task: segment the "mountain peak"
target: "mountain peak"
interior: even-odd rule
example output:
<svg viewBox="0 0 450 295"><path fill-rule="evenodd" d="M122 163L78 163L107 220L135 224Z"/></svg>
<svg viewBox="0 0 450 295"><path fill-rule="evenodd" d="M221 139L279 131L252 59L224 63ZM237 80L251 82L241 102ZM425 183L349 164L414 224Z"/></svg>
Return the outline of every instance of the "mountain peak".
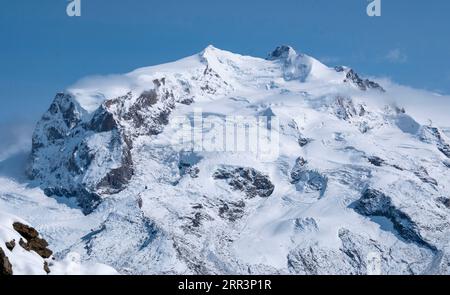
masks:
<svg viewBox="0 0 450 295"><path fill-rule="evenodd" d="M214 45L210 44L201 52L204 53L214 51L218 49L218 47L217 49Z"/></svg>
<svg viewBox="0 0 450 295"><path fill-rule="evenodd" d="M267 60L272 60L283 59L288 58L288 57L297 55L297 53L293 47L286 45L283 45L279 46L268 55Z"/></svg>
<svg viewBox="0 0 450 295"><path fill-rule="evenodd" d="M201 54L199 54L202 60L207 62L210 63L214 63L215 59L216 61L218 57L223 56L227 56L234 55L233 53L219 49L212 45L208 45L204 50L199 53Z"/></svg>
<svg viewBox="0 0 450 295"><path fill-rule="evenodd" d="M226 54L232 54L231 52L220 49L210 44L205 49L200 52L200 55L205 58L209 57L210 56L214 56Z"/></svg>

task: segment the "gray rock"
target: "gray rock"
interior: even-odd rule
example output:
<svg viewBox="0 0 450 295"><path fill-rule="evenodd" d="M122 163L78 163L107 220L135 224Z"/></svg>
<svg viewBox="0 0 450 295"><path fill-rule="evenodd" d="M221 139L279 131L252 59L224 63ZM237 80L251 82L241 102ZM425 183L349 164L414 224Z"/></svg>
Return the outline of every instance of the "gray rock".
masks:
<svg viewBox="0 0 450 295"><path fill-rule="evenodd" d="M5 245L7 249L11 251L15 248L16 244L16 243L14 239L8 242L5 242Z"/></svg>
<svg viewBox="0 0 450 295"><path fill-rule="evenodd" d="M381 167L384 163L385 165L385 161L382 159L376 156L370 156L372 157L368 157L368 161L373 165L379 167Z"/></svg>
<svg viewBox="0 0 450 295"><path fill-rule="evenodd" d="M435 251L436 247L428 243L421 235L416 223L405 213L400 209L393 205L390 197L379 191L371 189L366 189L359 200L353 203L351 206L355 211L362 215L370 217L383 216L392 222L394 228L397 232L399 236L408 242L417 244L418 245Z"/></svg>
<svg viewBox="0 0 450 295"><path fill-rule="evenodd" d="M341 66L338 66L334 68L338 72L345 72L346 74L346 78L343 82L349 82L353 84L359 88L360 90L365 91L369 89L374 89L383 92L386 90L377 83L367 79L361 79L359 76L353 69Z"/></svg>
<svg viewBox="0 0 450 295"><path fill-rule="evenodd" d="M8 258L2 248L0 246L0 274L1 276L8 275L12 275L13 273L12 266Z"/></svg>
<svg viewBox="0 0 450 295"><path fill-rule="evenodd" d="M219 216L232 222L233 222L243 217L245 213L245 202L242 200L235 202L228 202L222 201L222 203L219 208Z"/></svg>
<svg viewBox="0 0 450 295"><path fill-rule="evenodd" d="M441 198L438 198L438 202L442 203L446 208L450 209L450 198L443 197L439 197Z"/></svg>
<svg viewBox="0 0 450 295"><path fill-rule="evenodd" d="M8 258L2 248L0 246L0 276L7 275L13 275L13 271L12 266Z"/></svg>
<svg viewBox="0 0 450 295"><path fill-rule="evenodd" d="M275 60L284 58L288 57L291 52L295 53L295 51L291 46L283 45L282 46L278 46L275 50L270 53L266 59L269 60Z"/></svg>
<svg viewBox="0 0 450 295"><path fill-rule="evenodd" d="M54 253L48 248L48 244L46 240L39 237L39 233L33 228L19 222L14 222L13 227L21 236L27 240L26 242L21 238L18 244L23 248L28 251L34 251L43 258L48 258Z"/></svg>
<svg viewBox="0 0 450 295"><path fill-rule="evenodd" d="M213 174L213 178L217 180L225 180L232 189L242 191L245 193L248 198L260 197L265 198L269 197L273 192L275 187L270 180L268 176L252 168L239 167L231 166L223 166L217 169L217 171Z"/></svg>

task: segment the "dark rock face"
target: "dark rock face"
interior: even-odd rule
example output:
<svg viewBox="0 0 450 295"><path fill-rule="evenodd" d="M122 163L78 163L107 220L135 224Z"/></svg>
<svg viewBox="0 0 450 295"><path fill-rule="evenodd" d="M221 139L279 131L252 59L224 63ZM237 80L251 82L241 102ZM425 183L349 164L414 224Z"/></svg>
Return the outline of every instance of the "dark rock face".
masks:
<svg viewBox="0 0 450 295"><path fill-rule="evenodd" d="M196 234L195 230L203 225L203 221L208 221L212 220L210 216L204 212L198 211L191 216L184 217L184 219L188 220L188 224L184 225L183 227L186 233Z"/></svg>
<svg viewBox="0 0 450 295"><path fill-rule="evenodd" d="M118 126L113 114L109 112L105 105L102 105L96 112L93 117L89 124L88 128L93 131L98 132L106 132L114 130L118 128Z"/></svg>
<svg viewBox="0 0 450 295"><path fill-rule="evenodd" d="M289 46L285 45L281 45L283 46L278 46L273 52L269 53L268 57L265 59L270 60L275 60L288 57L290 52L295 52L293 48Z"/></svg>
<svg viewBox="0 0 450 295"><path fill-rule="evenodd" d="M12 266L10 262L3 249L0 246L0 276L5 275L13 275L13 271Z"/></svg>
<svg viewBox="0 0 450 295"><path fill-rule="evenodd" d="M91 192L83 188L79 188L78 190L68 190L64 188L60 187L48 187L44 189L44 194L49 197L55 196L74 197L78 200L78 203L82 210L84 214L88 214L92 212L100 203L102 199L100 195L96 193Z"/></svg>
<svg viewBox="0 0 450 295"><path fill-rule="evenodd" d="M400 236L408 242L417 244L418 245L435 251L437 249L432 245L431 245L423 239L414 222L407 214L392 204L391 198L379 191L371 189L366 189L362 194L361 198L351 205L355 211L362 215L370 217L381 216L389 219Z"/></svg>
<svg viewBox="0 0 450 295"><path fill-rule="evenodd" d="M348 97L341 96L337 96L334 101L334 103L332 106L335 114L339 119L348 121L350 118L363 116L366 112L363 106L361 105L355 105L352 99Z"/></svg>
<svg viewBox="0 0 450 295"><path fill-rule="evenodd" d="M385 162L384 160L376 156L370 156L372 157L368 157L368 161L373 165L379 167L381 167Z"/></svg>
<svg viewBox="0 0 450 295"><path fill-rule="evenodd" d="M336 72L345 72L346 74L346 78L343 82L350 82L357 86L360 90L365 91L369 89L374 89L383 92L385 92L384 88L381 87L378 83L371 81L367 79L364 80L360 78L358 74L352 69L347 68L340 66L336 66L338 67L335 67Z"/></svg>
<svg viewBox="0 0 450 295"><path fill-rule="evenodd" d="M244 192L248 198L260 197L265 198L269 197L273 192L275 187L271 182L267 176L256 170L252 168L237 167L229 166L223 166L216 171L213 175L213 178L219 180L225 180L228 184L233 190L238 190Z"/></svg>
<svg viewBox="0 0 450 295"><path fill-rule="evenodd" d="M222 201L222 203L220 207L219 208L219 215L220 217L228 220L231 222L233 222L241 218L242 218L245 213L245 202L241 200L242 201L234 202L226 202Z"/></svg>
<svg viewBox="0 0 450 295"><path fill-rule="evenodd" d="M44 266L43 267L45 272L48 274L51 272L47 261L44 261Z"/></svg>
<svg viewBox="0 0 450 295"><path fill-rule="evenodd" d="M100 181L97 185L96 188L108 194L113 194L119 192L124 189L126 185L131 179L134 173L132 156L131 155L131 148L126 144L127 148L123 151L121 163L122 165L118 168L113 169L108 172Z"/></svg>
<svg viewBox="0 0 450 295"><path fill-rule="evenodd" d="M14 239L9 242L6 242L5 245L7 249L11 251L15 248L16 244L16 243Z"/></svg>
<svg viewBox="0 0 450 295"><path fill-rule="evenodd" d="M171 91L160 88L162 89L145 91L133 102L131 102L131 106L127 107L126 104L132 101L132 94L130 93L125 96L105 102L106 106L109 110L114 111L118 121L126 123L132 126L132 136L143 135L156 135L162 132L164 128L168 123L168 118L170 114L175 107L175 97Z"/></svg>
<svg viewBox="0 0 450 295"><path fill-rule="evenodd" d="M440 197L439 199L438 197L438 201L443 204L446 208L450 209L450 198L443 197Z"/></svg>
<svg viewBox="0 0 450 295"><path fill-rule="evenodd" d="M33 228L18 222L13 224L13 228L24 238L28 241L20 239L19 244L21 247L28 251L34 251L38 254L43 258L48 258L54 253L48 248L48 242L43 239L39 237L39 233Z"/></svg>
<svg viewBox="0 0 450 295"><path fill-rule="evenodd" d="M35 229L31 227L18 222L15 222L13 225L14 230L15 230L23 237L28 240L35 239L33 238L38 238L39 234Z"/></svg>
<svg viewBox="0 0 450 295"><path fill-rule="evenodd" d="M316 191L320 192L320 195L323 196L326 190L328 181L327 177L323 175L317 171L308 169L307 166L307 161L301 157L299 157L291 171L290 177L291 179L291 183L296 185L297 190L304 192L309 192Z"/></svg>
<svg viewBox="0 0 450 295"><path fill-rule="evenodd" d="M298 142L301 148L302 147L303 147L309 144L312 140L312 139L301 136L299 136L298 141Z"/></svg>

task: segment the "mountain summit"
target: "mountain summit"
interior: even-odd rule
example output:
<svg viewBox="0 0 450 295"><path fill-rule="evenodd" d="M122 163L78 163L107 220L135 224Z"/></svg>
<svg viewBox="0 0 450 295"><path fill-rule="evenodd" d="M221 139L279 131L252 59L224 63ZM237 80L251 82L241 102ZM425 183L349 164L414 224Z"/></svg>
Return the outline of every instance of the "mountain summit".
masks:
<svg viewBox="0 0 450 295"><path fill-rule="evenodd" d="M270 53L267 58L268 60L285 59L290 58L288 57L296 56L297 54L293 47L285 45L281 45L283 46L278 46L275 50Z"/></svg>

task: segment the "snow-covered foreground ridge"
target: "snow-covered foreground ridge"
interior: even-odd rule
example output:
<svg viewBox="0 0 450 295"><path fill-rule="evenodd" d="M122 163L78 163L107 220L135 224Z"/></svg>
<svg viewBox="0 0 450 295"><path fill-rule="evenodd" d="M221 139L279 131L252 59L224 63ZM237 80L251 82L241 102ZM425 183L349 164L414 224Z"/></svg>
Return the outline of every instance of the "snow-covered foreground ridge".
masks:
<svg viewBox="0 0 450 295"><path fill-rule="evenodd" d="M31 221L54 249L55 264L72 252L66 260L77 256L81 263L100 263L111 266L121 274L321 274L450 274L450 176L450 140L441 129L423 119L434 119L432 112L424 115L416 108L413 116L402 103L407 100L397 88L361 78L354 70L341 66L330 68L310 56L296 53L292 47L280 46L265 59L238 55L209 46L199 54L168 64L139 69L127 74L86 78L57 96L35 128L31 154L26 171L31 180L19 180L1 173L0 209ZM268 138L275 153L263 158L255 143ZM0 172L19 162L10 159L0 162ZM266 118L263 124L250 118Z"/></svg>

